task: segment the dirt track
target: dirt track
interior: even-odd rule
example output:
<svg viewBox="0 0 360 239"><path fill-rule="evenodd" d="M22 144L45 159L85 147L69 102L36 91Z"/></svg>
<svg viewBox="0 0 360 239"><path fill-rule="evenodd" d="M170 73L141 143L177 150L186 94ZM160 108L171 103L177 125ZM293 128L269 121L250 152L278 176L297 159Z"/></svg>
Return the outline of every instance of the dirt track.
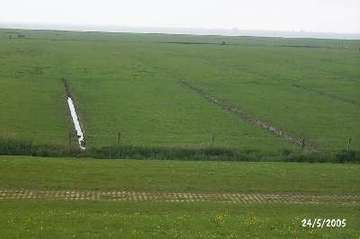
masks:
<svg viewBox="0 0 360 239"><path fill-rule="evenodd" d="M151 201L174 202L219 202L239 204L251 204L256 203L263 204L270 203L293 204L321 204L325 203L348 204L360 204L360 194L344 195L315 195L296 193L177 193L155 192L122 192L116 191L110 192L88 191L46 191L24 190L0 190L0 200L24 200L28 199L47 200L76 200L99 201Z"/></svg>

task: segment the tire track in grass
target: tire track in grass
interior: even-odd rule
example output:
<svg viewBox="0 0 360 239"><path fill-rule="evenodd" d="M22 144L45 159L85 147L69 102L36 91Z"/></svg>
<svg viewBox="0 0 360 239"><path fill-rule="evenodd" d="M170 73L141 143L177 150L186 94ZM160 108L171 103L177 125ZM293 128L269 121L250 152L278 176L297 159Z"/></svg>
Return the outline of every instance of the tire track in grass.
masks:
<svg viewBox="0 0 360 239"><path fill-rule="evenodd" d="M180 85L195 92L197 94L208 101L208 102L216 105L220 107L225 111L235 114L242 120L254 126L265 130L276 136L280 137L288 142L307 149L314 151L318 150L319 146L307 140L305 145L305 139L295 135L289 133L285 130L274 127L271 123L263 121L248 113L244 111L237 106L231 105L230 103L223 100L215 97L211 95L202 89L194 86L188 82L181 80L183 81L179 81Z"/></svg>
<svg viewBox="0 0 360 239"><path fill-rule="evenodd" d="M104 191L74 191L70 190L56 191L14 190L0 190L0 200L53 200L76 201L132 201L136 202L143 201L166 202L217 202L237 204L267 204L271 203L286 204L322 204L326 203L347 204L355 204L360 205L360 194L324 195L319 195L296 193L180 193L158 192L138 192L116 191L102 192Z"/></svg>

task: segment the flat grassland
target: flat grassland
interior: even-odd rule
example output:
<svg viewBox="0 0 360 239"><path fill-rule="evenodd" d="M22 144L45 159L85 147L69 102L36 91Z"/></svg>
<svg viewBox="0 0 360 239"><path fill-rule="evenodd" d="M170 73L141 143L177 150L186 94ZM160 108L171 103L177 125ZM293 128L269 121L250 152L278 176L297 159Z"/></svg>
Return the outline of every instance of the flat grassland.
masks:
<svg viewBox="0 0 360 239"><path fill-rule="evenodd" d="M36 143L66 145L68 133L73 129L67 114L61 78L67 79L75 98L89 147L95 147L116 144L118 132L122 144L153 146L177 146L186 147L214 145L221 147L275 151L281 149L293 149L297 147L261 128L254 126L242 118L213 104L179 82L184 81L214 97L245 112L251 119L267 123L272 127L280 129L297 138L304 138L306 143L313 144L321 150L338 150L346 148L348 138L352 138L351 149L360 149L360 130L358 122L360 115L360 69L359 41L233 37L111 33L90 33L8 30L0 30L0 62L2 66L0 81L2 88L0 111L0 134L7 137L32 140ZM25 34L24 38L18 38L16 34ZM222 40L228 44L221 45Z"/></svg>
<svg viewBox="0 0 360 239"><path fill-rule="evenodd" d="M156 192L225 192L229 193L246 192L259 192L263 193L270 192L294 192L324 194L360 193L360 177L360 167L355 164L298 163L228 162L202 162L194 161L186 162L182 161L132 160L67 159L26 157L12 156L0 156L0 163L0 189L54 190L85 190Z"/></svg>
<svg viewBox="0 0 360 239"><path fill-rule="evenodd" d="M102 201L76 201L66 202L59 200L0 200L0 221L1 235L7 238L19 237L34 238L119 238L195 238L293 238L356 238L360 229L360 210L357 204L344 205L333 203L320 205L283 203L259 204L255 202L248 204L229 204L218 202L195 202L189 203L143 201L120 201L116 202ZM166 192L249 192L268 193L295 192L315 194L359 194L359 166L353 165L286 163L202 162L125 160L66 159L2 156L0 160L0 188L16 190L76 190L81 191L92 190ZM319 229L301 228L303 218L347 218L347 227L339 229Z"/></svg>
<svg viewBox="0 0 360 239"><path fill-rule="evenodd" d="M358 206L314 205L233 205L210 203L195 203L183 204L179 203L119 202L89 202L81 201L77 202L45 201L2 201L0 205L0 223L2 237L7 238L107 238L131 238L138 239L157 238L161 239L178 238L265 238L302 238L319 239L357 238L360 227L359 219L360 211ZM336 229L328 228L323 229L301 228L301 221L305 218L347 218L347 224L345 228Z"/></svg>
<svg viewBox="0 0 360 239"><path fill-rule="evenodd" d="M57 145L66 148L73 130L66 104L63 79L67 80L84 129L88 148L92 149L116 144L137 146L141 148L162 146L179 149L207 147L237 149L249 152L256 150L268 155L274 152L298 151L301 147L285 139L287 135L321 151L336 151L346 149L360 150L360 53L360 41L173 35L87 32L33 31L0 28L0 138L32 141L36 145ZM327 203L315 205L316 197L348 195L360 198L360 167L356 164L253 162L233 162L134 160L101 160L89 158L46 158L11 156L0 156L0 235L5 238L150 238L285 238L358 238L360 229L360 212L358 203L339 203L330 199ZM238 193L251 194L296 194L314 196L314 202L267 203L231 204L214 200L205 202L129 201L94 200L68 201L19 197L6 197L7 193L21 194L26 191L30 195L34 192L114 192L212 194ZM347 219L347 227L339 229L307 229L300 227L303 218L331 218Z"/></svg>

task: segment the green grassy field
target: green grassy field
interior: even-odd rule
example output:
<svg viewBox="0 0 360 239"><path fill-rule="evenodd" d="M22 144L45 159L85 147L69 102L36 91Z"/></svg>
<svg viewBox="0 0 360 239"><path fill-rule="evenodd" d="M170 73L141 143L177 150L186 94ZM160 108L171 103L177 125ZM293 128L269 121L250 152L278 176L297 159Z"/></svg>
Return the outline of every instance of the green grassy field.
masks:
<svg viewBox="0 0 360 239"><path fill-rule="evenodd" d="M86 159L70 159L0 156L0 188L5 189L54 190L65 190L69 189L76 190L128 191L163 192L294 192L322 194L360 193L360 177L360 167L357 165L286 163L207 162L160 161L134 160L108 160Z"/></svg>
<svg viewBox="0 0 360 239"><path fill-rule="evenodd" d="M353 149L360 148L358 120L360 116L359 81L360 72L357 67L360 62L358 51L360 41L235 37L108 33L90 33L7 30L0 30L0 62L2 66L0 81L4 94L0 94L0 112L7 112L0 119L0 134L9 137L32 140L36 143L67 145L67 136L72 126L68 118L61 78L67 78L76 100L89 147L102 146L116 143L120 131L122 144L200 147L212 144L221 147L233 147L266 151L297 148L284 140L250 124L214 105L180 85L179 81L184 80L220 99L225 99L254 117L318 145L320 150L337 150L345 148L347 139L351 136ZM16 39L16 32L25 33L25 39ZM219 45L223 39L229 44L223 46Z"/></svg>
<svg viewBox="0 0 360 239"><path fill-rule="evenodd" d="M234 238L342 238L358 238L360 227L360 210L358 206L342 207L338 206L270 205L226 205L209 203L201 204L147 203L75 202L33 201L20 202L14 201L5 201L0 203L0 225L2 237L7 238L135 238ZM305 218L347 218L347 224L346 228L336 229L329 228L323 229L301 228L301 220Z"/></svg>
<svg viewBox="0 0 360 239"><path fill-rule="evenodd" d="M39 200L1 200L0 205L0 221L1 235L6 238L150 238L158 238L358 238L360 228L360 209L357 204L347 205L333 204L311 205L281 204L231 204L211 202L193 203L143 202L70 201L72 202ZM266 193L295 192L318 194L351 194L360 192L358 175L360 168L356 165L279 163L248 163L161 161L126 160L64 159L3 156L0 159L0 189L45 190L117 190L159 192L262 192ZM301 227L303 218L347 218L347 227L339 229L310 229Z"/></svg>
<svg viewBox="0 0 360 239"><path fill-rule="evenodd" d="M117 144L117 137L120 132L120 146L136 145L138 150L160 147L167 149L214 149L215 155L223 149L243 151L250 155L256 150L256 155L285 157L292 151L301 158L299 147L250 122L260 121L314 145L327 156L330 151L346 149L346 142L351 137L350 149L360 150L360 130L358 120L360 116L360 54L360 41L175 35L119 33L41 31L0 29L0 139L28 140L39 146L38 151L55 150L52 146L59 145L59 155L68 150L69 135L73 130L65 100L66 95L62 79L66 78L77 106L89 150L80 156L94 156L99 147ZM358 204L342 204L331 201L320 205L275 203L228 204L220 202L196 202L178 203L142 201L67 201L44 199L12 200L7 198L0 201L0 237L11 238L245 238L359 238L360 210ZM20 156L0 156L0 190L20 191L114 191L164 193L226 193L297 194L324 197L328 195L358 195L360 191L360 168L358 164L311 163L190 161L167 160L104 160L89 158L43 158ZM302 218L346 218L349 224L344 229L303 229L301 223ZM181 83L183 81L224 105L211 104L204 96ZM234 107L245 114L233 114L226 106ZM18 146L1 142L1 148L6 154L8 146ZM108 147L99 153L106 154ZM328 161L334 161L334 153ZM75 137L72 144L76 146Z"/></svg>
<svg viewBox="0 0 360 239"><path fill-rule="evenodd" d="M47 47L36 42L21 42L5 41L1 38L0 43L0 63L1 65L0 78L1 91L0 96L0 109L1 113L0 122L0 135L3 137L32 140L37 143L57 144L61 144L65 142L71 126L68 121L67 112L65 106L63 85L58 79L59 75L53 64L53 56L48 52L52 51ZM0 36L3 35L1 30Z"/></svg>

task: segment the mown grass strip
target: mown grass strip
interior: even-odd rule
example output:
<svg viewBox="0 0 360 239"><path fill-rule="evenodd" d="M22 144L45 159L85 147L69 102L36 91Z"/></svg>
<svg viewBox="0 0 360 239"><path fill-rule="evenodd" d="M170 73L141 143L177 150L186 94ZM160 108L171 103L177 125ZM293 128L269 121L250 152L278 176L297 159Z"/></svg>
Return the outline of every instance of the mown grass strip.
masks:
<svg viewBox="0 0 360 239"><path fill-rule="evenodd" d="M49 158L14 156L0 156L0 188L16 190L64 190L71 189L81 191L115 191L148 192L226 193L286 193L321 194L359 194L360 176L360 167L356 164L302 163L264 162L226 162L163 160L140 160L128 159L114 160L67 158Z"/></svg>

